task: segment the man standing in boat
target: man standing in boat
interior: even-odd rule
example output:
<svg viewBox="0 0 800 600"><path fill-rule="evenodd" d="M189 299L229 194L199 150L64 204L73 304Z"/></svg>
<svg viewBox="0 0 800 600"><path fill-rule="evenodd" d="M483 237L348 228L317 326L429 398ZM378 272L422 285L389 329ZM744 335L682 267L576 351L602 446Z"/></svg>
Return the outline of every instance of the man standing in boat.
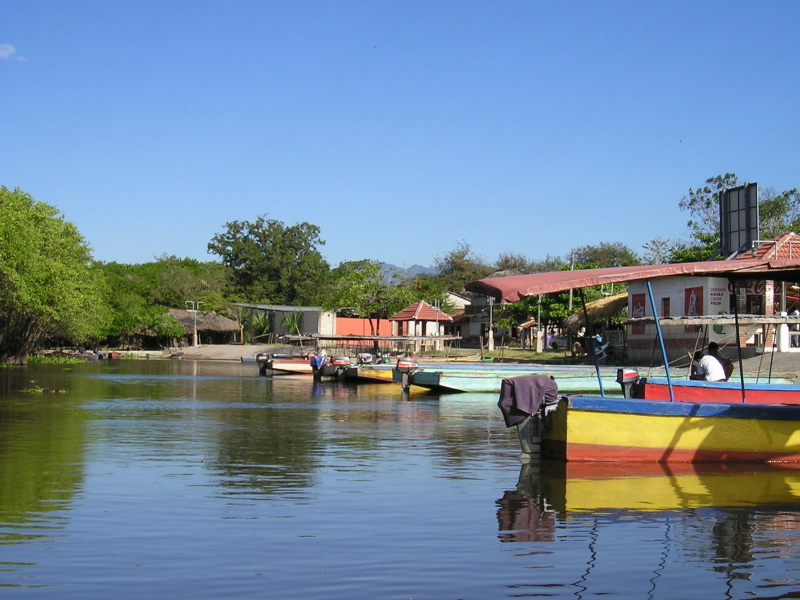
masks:
<svg viewBox="0 0 800 600"><path fill-rule="evenodd" d="M729 360L718 355L719 347L716 342L709 342L707 349L708 353L700 361L700 367L705 374L705 380L711 382L728 381L734 369L733 363Z"/></svg>

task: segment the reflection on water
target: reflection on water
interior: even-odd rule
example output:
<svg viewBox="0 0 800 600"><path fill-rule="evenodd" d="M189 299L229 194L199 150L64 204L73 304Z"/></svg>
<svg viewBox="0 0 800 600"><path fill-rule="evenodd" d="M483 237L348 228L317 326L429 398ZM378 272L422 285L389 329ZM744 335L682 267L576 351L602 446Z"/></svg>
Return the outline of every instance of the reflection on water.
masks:
<svg viewBox="0 0 800 600"><path fill-rule="evenodd" d="M641 465L537 463L521 466L516 489L506 491L496 503L500 542L538 542L563 544L560 536L574 536L578 546L584 545L585 562L577 565L574 581L557 585L571 588L579 598L599 587L618 594L607 561L617 553L626 560L625 584L629 596L639 580L641 597L695 597L701 594L686 586L687 571L708 564L706 578L693 581L710 595L715 582L724 597L795 597L800 546L800 471L795 466L755 465ZM550 582L524 586L531 590L554 585ZM684 586L686 596L675 591Z"/></svg>
<svg viewBox="0 0 800 600"><path fill-rule="evenodd" d="M729 468L543 464L520 467L515 432L505 429L494 395L469 394L438 396L420 392L405 401L395 385L316 382L302 376L258 377L256 365L181 361L111 361L103 364L0 369L0 591L36 597L108 598L124 590L128 597L254 598L312 598L412 598L591 597L603 594L618 598L789 597L797 587L799 471L771 467ZM23 391L35 387L64 391L38 394Z"/></svg>

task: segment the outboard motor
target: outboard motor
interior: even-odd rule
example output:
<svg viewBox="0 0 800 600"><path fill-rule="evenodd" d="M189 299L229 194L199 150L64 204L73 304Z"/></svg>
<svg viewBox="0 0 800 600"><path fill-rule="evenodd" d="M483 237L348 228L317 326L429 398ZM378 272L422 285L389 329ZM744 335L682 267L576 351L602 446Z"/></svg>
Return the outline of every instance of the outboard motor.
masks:
<svg viewBox="0 0 800 600"><path fill-rule="evenodd" d="M639 380L638 370L634 368L619 368L617 371L617 375L616 382L621 385L624 398L634 398L635 388Z"/></svg>
<svg viewBox="0 0 800 600"><path fill-rule="evenodd" d="M357 354L357 360L358 364L366 365L367 364L372 364L376 362L376 357L372 353L366 352L362 352Z"/></svg>
<svg viewBox="0 0 800 600"><path fill-rule="evenodd" d="M256 355L256 361L258 365L259 373L260 375L265 376L266 374L267 366L269 359L269 354L262 352Z"/></svg>
<svg viewBox="0 0 800 600"><path fill-rule="evenodd" d="M418 369L418 365L416 362L406 359L399 359L395 368L401 375L401 385L404 390L407 390L411 382L411 375Z"/></svg>
<svg viewBox="0 0 800 600"><path fill-rule="evenodd" d="M351 363L350 358L346 356L334 356L329 363L324 369L323 374L329 376L334 376L338 377L344 373L346 369L350 367Z"/></svg>

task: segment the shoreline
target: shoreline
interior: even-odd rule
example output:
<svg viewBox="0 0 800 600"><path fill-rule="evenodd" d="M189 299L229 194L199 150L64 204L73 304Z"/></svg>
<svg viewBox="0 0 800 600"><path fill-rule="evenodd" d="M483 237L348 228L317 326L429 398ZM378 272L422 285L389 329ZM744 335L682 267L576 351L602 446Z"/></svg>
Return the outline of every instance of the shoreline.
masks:
<svg viewBox="0 0 800 600"><path fill-rule="evenodd" d="M253 359L259 352L286 352L287 347L283 345L249 344L242 345L204 345L179 349L175 348L162 352L160 358L167 358L173 357L178 358L175 354L182 353L181 358L187 360L215 360L240 361L244 358ZM786 353L768 353L751 357L742 361L745 374L749 376L759 375L763 377L770 374L776 377L793 378L800 380L800 353L784 352ZM735 381L738 371L738 367L731 379ZM157 352L148 352L152 357ZM537 363L535 359L529 362ZM739 364L735 359L734 364ZM503 362L512 362L507 360Z"/></svg>

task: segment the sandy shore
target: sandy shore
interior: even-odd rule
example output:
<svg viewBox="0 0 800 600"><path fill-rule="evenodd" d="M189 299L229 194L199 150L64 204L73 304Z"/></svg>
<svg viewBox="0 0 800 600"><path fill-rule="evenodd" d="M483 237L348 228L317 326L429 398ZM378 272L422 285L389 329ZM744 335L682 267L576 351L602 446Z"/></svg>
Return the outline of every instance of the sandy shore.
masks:
<svg viewBox="0 0 800 600"><path fill-rule="evenodd" d="M176 352L183 352L183 359L196 360L222 360L241 361L242 358L254 358L259 352L280 352L283 346L273 346L260 344L262 345L202 345L195 347L183 348Z"/></svg>

